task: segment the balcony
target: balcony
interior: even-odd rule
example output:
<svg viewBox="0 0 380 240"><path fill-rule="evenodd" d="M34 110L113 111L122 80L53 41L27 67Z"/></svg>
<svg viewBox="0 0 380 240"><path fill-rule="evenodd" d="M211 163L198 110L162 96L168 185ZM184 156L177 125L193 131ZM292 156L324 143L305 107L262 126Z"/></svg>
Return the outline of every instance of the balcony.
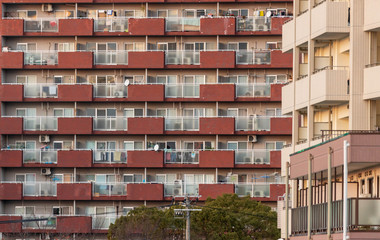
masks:
<svg viewBox="0 0 380 240"><path fill-rule="evenodd" d="M130 35L153 36L161 36L165 34L165 20L162 18L130 18L129 21L129 31Z"/></svg>
<svg viewBox="0 0 380 240"><path fill-rule="evenodd" d="M92 231L92 217L88 216L57 216L56 225L56 231L60 233L91 233Z"/></svg>
<svg viewBox="0 0 380 240"><path fill-rule="evenodd" d="M265 116L251 116L249 117L236 117L235 120L235 130L238 131L270 131L271 129L271 117Z"/></svg>
<svg viewBox="0 0 380 240"><path fill-rule="evenodd" d="M204 168L234 168L234 151L223 150L220 150L216 151L201 151L199 154L199 167Z"/></svg>
<svg viewBox="0 0 380 240"><path fill-rule="evenodd" d="M235 99L235 85L233 84L208 84L204 85L200 85L200 100L205 101L215 102L216 101L234 101Z"/></svg>
<svg viewBox="0 0 380 240"><path fill-rule="evenodd" d="M253 150L237 150L235 153L235 164L239 164L244 165L246 164L251 165L270 165L270 156L271 150L261 149L257 149Z"/></svg>
<svg viewBox="0 0 380 240"><path fill-rule="evenodd" d="M23 20L24 24L24 32L43 33L41 32L47 33L51 33L58 32L59 24L59 23L58 19L54 18L42 18L38 19L25 19Z"/></svg>
<svg viewBox="0 0 380 240"><path fill-rule="evenodd" d="M236 87L236 97L249 98L266 98L271 97L271 86L270 84L260 83L255 83L253 84L236 84L235 89Z"/></svg>
<svg viewBox="0 0 380 240"><path fill-rule="evenodd" d="M165 98L199 98L200 96L200 85L198 84L166 84L165 87Z"/></svg>
<svg viewBox="0 0 380 240"><path fill-rule="evenodd" d="M97 85L93 85L94 95L95 98L127 98L128 96L128 87L123 84L95 84Z"/></svg>
<svg viewBox="0 0 380 240"><path fill-rule="evenodd" d="M39 66L53 66L58 65L58 56L57 51L48 51L40 50L38 51L25 51L23 52L24 58L24 65Z"/></svg>
<svg viewBox="0 0 380 240"><path fill-rule="evenodd" d="M90 150L61 150L57 152L58 158L57 167L68 167L72 168L73 167L82 168L92 167L92 151Z"/></svg>
<svg viewBox="0 0 380 240"><path fill-rule="evenodd" d="M53 182L26 182L22 184L23 188L23 196L26 197L56 197L57 195L57 183Z"/></svg>
<svg viewBox="0 0 380 240"><path fill-rule="evenodd" d="M295 28L296 33L296 37L295 42L296 42L296 46L299 46L307 42L308 40L309 35L310 17L310 12L308 9L307 11L298 16L297 15L296 22L296 30ZM289 33L287 32L286 32L287 34ZM294 43L294 42L295 41L291 42Z"/></svg>
<svg viewBox="0 0 380 240"><path fill-rule="evenodd" d="M94 27L94 20L90 19L79 18L77 19L59 19L59 35L64 36L91 36L93 35Z"/></svg>
<svg viewBox="0 0 380 240"><path fill-rule="evenodd" d="M165 31L168 32L199 32L200 30L200 18L184 17L169 17L165 19Z"/></svg>
<svg viewBox="0 0 380 240"><path fill-rule="evenodd" d="M20 183L13 183L7 182L4 182L0 183L0 199L3 200L21 200L23 195L23 185Z"/></svg>
<svg viewBox="0 0 380 240"><path fill-rule="evenodd" d="M217 18L201 18L200 21L200 33L203 35L235 35L235 31L236 21L234 17L219 17Z"/></svg>
<svg viewBox="0 0 380 240"><path fill-rule="evenodd" d="M56 150L48 150L34 149L36 150L30 149L24 149L22 153L23 164L30 166L36 165L34 166L49 165L56 166L58 161L57 160L57 155L58 155Z"/></svg>
<svg viewBox="0 0 380 240"><path fill-rule="evenodd" d="M3 102L22 102L23 100L24 93L23 92L23 85L6 85L2 84L1 86L0 84L0 100Z"/></svg>
<svg viewBox="0 0 380 240"><path fill-rule="evenodd" d="M1 35L6 36L22 36L24 33L24 21L21 19L3 19L0 21L2 30L1 31Z"/></svg>
<svg viewBox="0 0 380 240"><path fill-rule="evenodd" d="M97 33L107 33L109 34L116 33L119 35L124 33L128 34L129 29L128 28L128 24L129 18L123 17L113 17L111 18L98 18L93 20L94 22L94 32Z"/></svg>
<svg viewBox="0 0 380 240"><path fill-rule="evenodd" d="M156 117L137 117L135 118L128 118L128 134L163 134L164 132L164 119L160 117L154 118Z"/></svg>
<svg viewBox="0 0 380 240"><path fill-rule="evenodd" d="M93 90L91 85L84 84L82 85L76 84L70 85L72 84L60 84L62 85L58 85L58 101L63 102L88 102L92 101L93 97Z"/></svg>
<svg viewBox="0 0 380 240"><path fill-rule="evenodd" d="M327 67L315 73L311 76L311 90L310 103L313 105L338 105L349 101L349 95L348 82L349 76L348 70L344 67Z"/></svg>
<svg viewBox="0 0 380 240"><path fill-rule="evenodd" d="M142 151L128 151L127 154L128 164L127 166L129 167L144 168L148 167L153 168L162 168L164 165L164 154L163 152L149 151L144 151L140 150Z"/></svg>
<svg viewBox="0 0 380 240"><path fill-rule="evenodd" d="M363 99L368 100L376 100L380 99L380 87L377 80L380 73L380 65L378 64L374 64L370 65L367 65L365 69L364 70L364 74Z"/></svg>
<svg viewBox="0 0 380 240"><path fill-rule="evenodd" d="M288 114L292 112L293 111L294 103L294 88L295 82L293 81L282 87L282 113L284 114Z"/></svg>
<svg viewBox="0 0 380 240"><path fill-rule="evenodd" d="M128 86L128 100L130 101L143 102L149 101L150 102L160 102L164 101L165 97L165 86L160 84L154 85L144 85L134 84Z"/></svg>
<svg viewBox="0 0 380 240"><path fill-rule="evenodd" d="M61 117L59 118L58 119L58 134L91 134L92 132L92 122L91 118L87 117L80 117L82 118L74 117Z"/></svg>
<svg viewBox="0 0 380 240"><path fill-rule="evenodd" d="M93 58L93 53L91 52L84 52L78 51L76 52L58 52L58 58L59 68L61 68L66 69L64 68L73 69L91 69L93 66L94 59ZM47 65L51 65L49 64L47 63Z"/></svg>
<svg viewBox="0 0 380 240"><path fill-rule="evenodd" d="M200 151L196 150L171 150L169 149L164 152L164 158L165 164L169 164L172 166L176 166L176 164L184 165L189 164L194 166L200 163L199 162Z"/></svg>
<svg viewBox="0 0 380 240"><path fill-rule="evenodd" d="M311 11L311 23L312 21L311 30L311 38L319 40L334 40L343 38L349 35L349 19L348 15L349 7L349 2L345 1L324 1L314 7Z"/></svg>
<svg viewBox="0 0 380 240"><path fill-rule="evenodd" d="M93 117L93 130L95 131L114 132L126 132L128 128L128 119L124 117Z"/></svg>
<svg viewBox="0 0 380 240"><path fill-rule="evenodd" d="M92 192L91 187L92 189L91 183L58 183L57 186L57 200L91 200L92 194Z"/></svg>
<svg viewBox="0 0 380 240"><path fill-rule="evenodd" d="M169 117L165 118L165 131L199 131L199 118L189 117Z"/></svg>
<svg viewBox="0 0 380 240"><path fill-rule="evenodd" d="M114 199L121 200L125 200L127 195L127 184L125 183L95 183L93 184L92 185L93 189L92 190L93 196L93 200L100 199L110 199L108 200Z"/></svg>
<svg viewBox="0 0 380 240"><path fill-rule="evenodd" d="M248 196L252 198L256 198L265 199L265 198L269 199L270 197L270 184L260 183L255 184L253 183L239 183L235 184L235 194L236 194L240 197Z"/></svg>
<svg viewBox="0 0 380 240"><path fill-rule="evenodd" d="M239 50L237 51L236 52L236 64L241 65L267 65L271 64L271 51L267 50L259 50L251 51L243 50Z"/></svg>
<svg viewBox="0 0 380 240"><path fill-rule="evenodd" d="M364 12L366 13L364 16L364 30L367 31L378 31L380 28L380 16L378 13L377 8L378 10L380 6L380 2L379 2L376 0L366 0L364 4Z"/></svg>
<svg viewBox="0 0 380 240"><path fill-rule="evenodd" d="M224 117L226 118L220 117L207 117L205 118L200 118L199 125L200 123L200 128L199 133L202 134L223 134L230 135L235 133L234 127L235 121L235 119L230 117Z"/></svg>
<svg viewBox="0 0 380 240"><path fill-rule="evenodd" d="M122 164L126 164L127 162L127 150L94 150L93 153L93 162L95 165L93 166L96 166L98 164L104 164L102 165L110 164L114 165Z"/></svg>
<svg viewBox="0 0 380 240"><path fill-rule="evenodd" d="M295 83L295 110L298 110L304 108L308 106L309 96L309 91L305 91L305 89L309 89L310 85L309 84L309 79L307 78L301 78L303 79L296 80ZM285 96L282 97L285 98Z"/></svg>
<svg viewBox="0 0 380 240"><path fill-rule="evenodd" d="M0 120L0 134L22 134L23 130L23 119L20 117L11 118L9 117L1 117Z"/></svg>
<svg viewBox="0 0 380 240"><path fill-rule="evenodd" d="M200 52L198 51L171 51L171 50L165 52L165 64L168 65L200 65Z"/></svg>
<svg viewBox="0 0 380 240"><path fill-rule="evenodd" d="M0 62L3 69L22 69L24 65L24 53L22 52L0 52Z"/></svg>
<svg viewBox="0 0 380 240"><path fill-rule="evenodd" d="M148 51L142 52L135 51L131 52L128 52L128 60L129 58L128 67L131 68L140 68L144 69L148 68L157 69L164 68L165 64L165 53L162 51ZM188 55L184 55L182 56L187 59L182 59L183 61L187 61L188 59L187 60Z"/></svg>
<svg viewBox="0 0 380 240"><path fill-rule="evenodd" d="M199 184L199 190L200 200L203 201L207 200L207 198L212 198L214 199L218 197L218 196L222 196L224 194L233 194L234 192L234 184Z"/></svg>
<svg viewBox="0 0 380 240"><path fill-rule="evenodd" d="M283 52L289 52L293 49L294 45L294 22L295 20L294 19L288 21L283 24L282 29L283 34L282 35L282 48Z"/></svg>
<svg viewBox="0 0 380 240"><path fill-rule="evenodd" d="M17 222L13 223L5 224L0 224L0 231L3 233L13 233L17 232L18 233L22 232L22 222ZM4 215L0 215L0 221L18 221L22 220L22 217L20 216Z"/></svg>
<svg viewBox="0 0 380 240"><path fill-rule="evenodd" d="M277 135L291 135L292 133L292 118L290 117L272 117L270 120L270 134Z"/></svg>
<svg viewBox="0 0 380 240"><path fill-rule="evenodd" d="M127 200L140 201L144 200L151 201L160 201L164 200L164 185L162 184L128 184L128 191Z"/></svg>
<svg viewBox="0 0 380 240"><path fill-rule="evenodd" d="M128 51L124 51L118 50L120 51L97 51L93 52L94 56L94 65L101 65L104 67L108 66L112 66L112 68L115 68L115 66L127 66L128 64Z"/></svg>
<svg viewBox="0 0 380 240"><path fill-rule="evenodd" d="M235 52L231 51L203 51L201 52L200 53L200 67L203 68L235 68Z"/></svg>
<svg viewBox="0 0 380 240"><path fill-rule="evenodd" d="M21 150L12 150L2 149L0 152L0 167L22 167L23 160L23 154Z"/></svg>

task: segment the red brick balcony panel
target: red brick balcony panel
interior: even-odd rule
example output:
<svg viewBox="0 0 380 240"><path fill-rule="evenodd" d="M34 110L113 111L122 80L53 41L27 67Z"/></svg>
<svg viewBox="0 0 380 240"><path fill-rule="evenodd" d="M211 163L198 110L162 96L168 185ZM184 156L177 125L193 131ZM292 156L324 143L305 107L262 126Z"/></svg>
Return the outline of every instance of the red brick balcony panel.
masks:
<svg viewBox="0 0 380 240"><path fill-rule="evenodd" d="M57 167L70 167L68 168L77 167L92 167L92 151L88 150L63 150L57 152L58 158Z"/></svg>
<svg viewBox="0 0 380 240"><path fill-rule="evenodd" d="M231 17L233 18L201 18L200 21L200 30L201 34L208 35L234 35L235 33L236 27L236 23L235 18Z"/></svg>
<svg viewBox="0 0 380 240"><path fill-rule="evenodd" d="M234 166L234 151L200 151L199 156L199 167L204 168L233 168Z"/></svg>
<svg viewBox="0 0 380 240"><path fill-rule="evenodd" d="M0 64L1 68L8 69L22 69L24 65L24 53L22 52L0 52Z"/></svg>
<svg viewBox="0 0 380 240"><path fill-rule="evenodd" d="M287 17L274 17L272 18L271 19L271 33L274 34L282 34L282 27L285 22L291 18Z"/></svg>
<svg viewBox="0 0 380 240"><path fill-rule="evenodd" d="M58 216L57 219L56 231L60 233L91 233L92 227L92 218L89 216L74 216L76 217L70 216Z"/></svg>
<svg viewBox="0 0 380 240"><path fill-rule="evenodd" d="M164 118L158 118L148 117L146 118L128 118L128 134L163 134L164 132Z"/></svg>
<svg viewBox="0 0 380 240"><path fill-rule="evenodd" d="M66 101L71 102L83 102L92 101L93 97L93 89L92 85L58 85L58 100L62 102Z"/></svg>
<svg viewBox="0 0 380 240"><path fill-rule="evenodd" d="M92 134L92 125L93 123L92 118L88 117L84 117L78 118L73 117L71 118L58 118L58 134Z"/></svg>
<svg viewBox="0 0 380 240"><path fill-rule="evenodd" d="M17 222L19 223L12 223L4 224L0 224L0 232L5 233L18 233L22 232L22 222ZM0 216L0 221L18 221L22 220L22 217L20 216Z"/></svg>
<svg viewBox="0 0 380 240"><path fill-rule="evenodd" d="M91 19L59 19L59 35L66 36L92 36L94 27L93 26L93 20Z"/></svg>
<svg viewBox="0 0 380 240"><path fill-rule="evenodd" d="M270 187L270 196L269 201L277 201L279 196L283 196L285 192L286 188L286 185L284 184L271 184Z"/></svg>
<svg viewBox="0 0 380 240"><path fill-rule="evenodd" d="M21 200L22 198L23 191L23 187L21 183L0 183L0 200Z"/></svg>
<svg viewBox="0 0 380 240"><path fill-rule="evenodd" d="M203 201L207 200L209 197L213 199L218 198L216 197L221 196L224 194L233 194L235 190L234 185L235 184L199 184L199 195L201 195L200 200Z"/></svg>
<svg viewBox="0 0 380 240"><path fill-rule="evenodd" d="M147 51L145 52L129 52L128 55L128 67L131 68L155 68L157 69L164 68L165 64L165 53L162 51Z"/></svg>
<svg viewBox="0 0 380 240"><path fill-rule="evenodd" d="M200 100L203 101L208 101L212 102L219 101L226 101L224 102L230 101L234 101L235 99L235 85L233 84L208 84L204 85L200 85Z"/></svg>
<svg viewBox="0 0 380 240"><path fill-rule="evenodd" d="M235 68L235 52L233 51L203 51L201 52L200 53L200 67L203 68Z"/></svg>
<svg viewBox="0 0 380 240"><path fill-rule="evenodd" d="M1 32L0 34L3 36L22 36L24 32L24 20L22 19L2 19L1 21L0 19Z"/></svg>
<svg viewBox="0 0 380 240"><path fill-rule="evenodd" d="M270 121L270 134L279 135L291 135L292 133L292 118L285 117L281 117L279 118L271 118Z"/></svg>
<svg viewBox="0 0 380 240"><path fill-rule="evenodd" d="M0 153L0 167L22 167L23 157L23 152L20 150L1 150Z"/></svg>
<svg viewBox="0 0 380 240"><path fill-rule="evenodd" d="M293 53L282 53L282 51L280 50L274 50L272 51L271 52L271 67L274 68L292 68L293 59L292 54Z"/></svg>
<svg viewBox="0 0 380 240"><path fill-rule="evenodd" d="M156 102L160 102L164 101L165 95L165 89L164 85L129 85L128 88L128 100L131 101L146 102L144 101Z"/></svg>
<svg viewBox="0 0 380 240"><path fill-rule="evenodd" d="M235 119L233 118L220 118L214 117L216 118L200 118L200 129L199 133L202 134L209 134L213 135L218 134L234 134L235 130Z"/></svg>
<svg viewBox="0 0 380 240"><path fill-rule="evenodd" d="M91 52L58 52L58 67L61 68L83 69L93 68L93 53Z"/></svg>
<svg viewBox="0 0 380 240"><path fill-rule="evenodd" d="M285 85L281 84L272 84L271 87L271 98L270 96L271 101L279 101L279 103L282 99L282 87Z"/></svg>
<svg viewBox="0 0 380 240"><path fill-rule="evenodd" d="M23 132L23 119L18 117L17 118L5 117L4 118L0 118L0 134L22 134Z"/></svg>
<svg viewBox="0 0 380 240"><path fill-rule="evenodd" d="M278 151L271 151L270 154L270 167L275 168L281 168L281 152L280 150Z"/></svg>
<svg viewBox="0 0 380 240"><path fill-rule="evenodd" d="M140 200L155 201L162 201L164 198L164 185L162 184L128 184L127 187L127 200L142 201Z"/></svg>
<svg viewBox="0 0 380 240"><path fill-rule="evenodd" d="M92 187L91 183L58 183L57 186L57 200L91 200L92 192Z"/></svg>
<svg viewBox="0 0 380 240"><path fill-rule="evenodd" d="M24 90L24 86L22 85L0 85L0 101L5 102L22 102L23 100Z"/></svg>
<svg viewBox="0 0 380 240"><path fill-rule="evenodd" d="M164 35L165 33L165 19L163 18L130 18L128 21L129 34L134 35L148 36L157 35Z"/></svg>
<svg viewBox="0 0 380 240"><path fill-rule="evenodd" d="M147 168L162 168L164 165L164 158L163 151L157 151L159 152L153 151L128 151L127 154L127 165L128 167Z"/></svg>

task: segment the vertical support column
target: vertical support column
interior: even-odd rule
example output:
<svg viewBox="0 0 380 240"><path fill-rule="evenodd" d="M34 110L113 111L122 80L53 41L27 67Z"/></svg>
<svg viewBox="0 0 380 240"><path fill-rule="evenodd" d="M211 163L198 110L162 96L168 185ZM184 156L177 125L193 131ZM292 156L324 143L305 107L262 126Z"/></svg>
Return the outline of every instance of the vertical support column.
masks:
<svg viewBox="0 0 380 240"><path fill-rule="evenodd" d="M285 224L285 240L288 240L289 236L289 164L290 166L289 162L286 162L286 178L285 195ZM298 191L298 189L295 190Z"/></svg>
<svg viewBox="0 0 380 240"><path fill-rule="evenodd" d="M307 190L308 194L307 203L308 209L307 228L307 239L310 240L311 238L311 217L312 211L311 213L312 207L312 165L313 155L310 154L309 156L308 165L308 188Z"/></svg>
<svg viewBox="0 0 380 240"><path fill-rule="evenodd" d="M344 163L343 176L343 221L343 240L346 240L347 238L348 217L348 213L347 211L348 205L348 201L347 196L348 198L348 191L347 193L348 187L348 152L348 148L349 144L347 140L345 140L343 144L343 159Z"/></svg>
<svg viewBox="0 0 380 240"><path fill-rule="evenodd" d="M327 201L327 236L329 240L331 237L332 216L332 173L331 164L333 149L330 147L329 146L328 159L327 174L328 174Z"/></svg>

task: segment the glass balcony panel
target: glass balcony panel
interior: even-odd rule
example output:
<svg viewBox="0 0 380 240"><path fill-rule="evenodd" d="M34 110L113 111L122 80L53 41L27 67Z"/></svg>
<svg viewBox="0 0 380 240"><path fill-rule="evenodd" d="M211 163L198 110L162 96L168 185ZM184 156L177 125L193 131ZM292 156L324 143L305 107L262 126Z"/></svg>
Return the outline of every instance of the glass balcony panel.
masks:
<svg viewBox="0 0 380 240"><path fill-rule="evenodd" d="M127 91L128 87L123 84L111 84L113 85L107 84L98 84L94 85L94 97L99 98L123 98L127 97Z"/></svg>
<svg viewBox="0 0 380 240"><path fill-rule="evenodd" d="M58 121L56 117L24 117L24 130L35 131L57 131Z"/></svg>
<svg viewBox="0 0 380 240"><path fill-rule="evenodd" d="M25 53L24 51L24 64L27 65L54 65L58 64L58 55L56 51L33 51L35 52L30 51L26 51Z"/></svg>
<svg viewBox="0 0 380 240"><path fill-rule="evenodd" d="M93 151L94 157L93 155L94 163L127 163L127 151L123 150L113 151L95 150Z"/></svg>
<svg viewBox="0 0 380 240"><path fill-rule="evenodd" d="M128 32L128 20L129 18L122 17L120 18L102 18L94 19L94 31L97 32Z"/></svg>
<svg viewBox="0 0 380 240"><path fill-rule="evenodd" d="M199 162L199 151L181 150L174 151L168 150L165 153L165 163L168 164L174 163L175 164L198 164Z"/></svg>
<svg viewBox="0 0 380 240"><path fill-rule="evenodd" d="M261 17L237 17L236 20L237 31L270 31L271 29L271 18Z"/></svg>
<svg viewBox="0 0 380 240"><path fill-rule="evenodd" d="M128 63L128 52L126 51L95 51L94 54L95 64L98 65L127 65Z"/></svg>
<svg viewBox="0 0 380 240"><path fill-rule="evenodd" d="M58 23L59 23L58 19L37 19L33 20L29 19L24 19L24 31L27 32L58 32Z"/></svg>
<svg viewBox="0 0 380 240"><path fill-rule="evenodd" d="M95 197L98 196L125 196L127 193L126 184L122 183L94 183L93 186L93 193Z"/></svg>
<svg viewBox="0 0 380 240"><path fill-rule="evenodd" d="M127 129L127 118L122 117L108 118L95 117L94 119L93 117L93 126L94 130L103 131L126 131Z"/></svg>

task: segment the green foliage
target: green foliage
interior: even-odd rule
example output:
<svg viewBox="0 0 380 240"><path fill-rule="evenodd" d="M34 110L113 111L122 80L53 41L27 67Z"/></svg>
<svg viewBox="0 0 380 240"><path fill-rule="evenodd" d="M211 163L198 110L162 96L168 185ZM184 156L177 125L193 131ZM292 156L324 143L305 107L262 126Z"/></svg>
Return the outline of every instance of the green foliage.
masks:
<svg viewBox="0 0 380 240"><path fill-rule="evenodd" d="M208 199L204 205L197 204L196 208L201 208L202 212L191 212L191 235L192 239L220 240L277 239L279 238L280 233L276 226L277 218L277 214L268 207L256 201L251 200L249 197L241 198L234 194L226 194L215 199ZM184 239L185 219L174 219L174 208L180 208L180 206L173 206L164 210L160 210L156 208L139 207L129 212L128 216L123 216L116 220L115 224L111 224L108 233L108 240L132 239L136 240L145 239L155 240L176 239L180 240Z"/></svg>

